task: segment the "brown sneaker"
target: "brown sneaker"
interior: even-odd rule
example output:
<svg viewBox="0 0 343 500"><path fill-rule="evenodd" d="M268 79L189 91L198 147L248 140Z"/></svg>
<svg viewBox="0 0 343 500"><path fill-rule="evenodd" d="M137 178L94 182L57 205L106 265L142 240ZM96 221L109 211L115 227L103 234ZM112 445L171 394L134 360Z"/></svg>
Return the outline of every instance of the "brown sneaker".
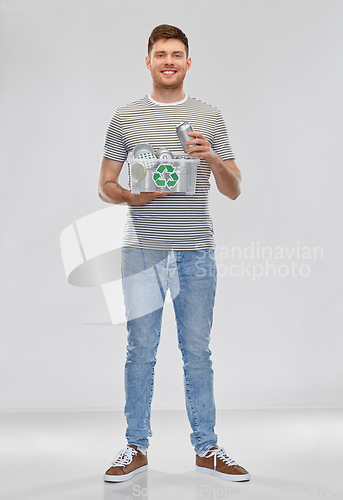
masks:
<svg viewBox="0 0 343 500"><path fill-rule="evenodd" d="M231 481L246 481L250 480L250 474L227 455L223 447L213 447L202 457L196 454L196 469L200 472L215 475L220 477L223 479Z"/></svg>
<svg viewBox="0 0 343 500"><path fill-rule="evenodd" d="M125 449L120 450L112 463L112 466L104 473L104 481L115 482L126 481L132 478L136 474L147 470L148 466L147 454L145 455L138 450L136 445L127 445Z"/></svg>

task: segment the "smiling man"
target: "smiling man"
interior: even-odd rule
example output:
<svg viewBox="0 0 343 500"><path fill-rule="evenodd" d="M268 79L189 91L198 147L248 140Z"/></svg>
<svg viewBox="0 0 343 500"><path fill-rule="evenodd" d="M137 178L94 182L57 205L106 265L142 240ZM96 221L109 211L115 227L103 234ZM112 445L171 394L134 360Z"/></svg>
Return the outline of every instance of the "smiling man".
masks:
<svg viewBox="0 0 343 500"><path fill-rule="evenodd" d="M216 286L217 273L214 255L213 227L209 211L209 176L213 173L218 190L233 201L240 195L240 172L235 162L224 121L219 109L187 95L183 89L184 78L191 65L187 37L180 29L169 25L160 25L153 30L149 38L146 65L152 76L152 93L116 110L107 129L98 187L100 197L108 203L125 203L130 206L122 253L122 281L127 320L128 339L125 369L125 406L127 446L118 453L105 475L105 481L119 482L127 480L148 468L147 451L151 435L150 418L157 348L159 344L163 307L168 287L171 293L177 326L178 344L182 354L187 415L192 431L190 438L196 454L196 470L232 481L246 481L250 479L249 473L228 456L224 448L218 446L215 431L215 407L213 389L213 370L209 346ZM143 192L136 195L121 187L118 182L120 172L129 152L139 143L148 143L156 150L163 147L175 152L182 149L174 128L182 121L189 121L194 129L186 143L188 156L200 158L194 195L190 196L180 193ZM154 307L158 295L161 303Z"/></svg>
<svg viewBox="0 0 343 500"><path fill-rule="evenodd" d="M149 54L146 58L146 63L147 67L150 71L153 82L153 91L151 95L155 100L165 98L168 92L172 103L175 99L182 100L184 96L183 87L183 81L187 72L191 65L191 60L188 56L188 52L184 44L181 40L173 39L158 39L149 49Z"/></svg>

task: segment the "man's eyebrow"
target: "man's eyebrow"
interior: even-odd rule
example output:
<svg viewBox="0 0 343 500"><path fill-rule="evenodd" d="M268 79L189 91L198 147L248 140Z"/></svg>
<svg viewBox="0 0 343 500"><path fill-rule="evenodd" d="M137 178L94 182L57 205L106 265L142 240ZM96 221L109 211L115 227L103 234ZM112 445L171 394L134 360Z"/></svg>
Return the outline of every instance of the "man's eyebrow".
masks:
<svg viewBox="0 0 343 500"><path fill-rule="evenodd" d="M160 50L159 51L155 51L155 54L161 54L159 53L165 54L166 52L167 51ZM174 51L171 53L176 54L182 54L186 52L179 50L181 51Z"/></svg>

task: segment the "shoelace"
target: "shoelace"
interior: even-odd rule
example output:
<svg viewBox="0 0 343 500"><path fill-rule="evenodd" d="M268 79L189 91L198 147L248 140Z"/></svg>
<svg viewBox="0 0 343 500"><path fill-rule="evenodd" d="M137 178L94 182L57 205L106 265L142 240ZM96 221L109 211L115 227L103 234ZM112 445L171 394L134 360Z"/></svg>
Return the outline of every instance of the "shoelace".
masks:
<svg viewBox="0 0 343 500"><path fill-rule="evenodd" d="M215 449L207 452L205 456L205 458L209 458L214 455L214 467L216 467L216 459L218 458L223 461L223 462L229 466L238 465L237 463L228 456L223 447L219 447Z"/></svg>
<svg viewBox="0 0 343 500"><path fill-rule="evenodd" d="M112 462L113 467L114 466L125 466L131 463L132 461L133 455L137 455L137 450L134 449L129 446L126 446L126 448L119 451L118 453Z"/></svg>

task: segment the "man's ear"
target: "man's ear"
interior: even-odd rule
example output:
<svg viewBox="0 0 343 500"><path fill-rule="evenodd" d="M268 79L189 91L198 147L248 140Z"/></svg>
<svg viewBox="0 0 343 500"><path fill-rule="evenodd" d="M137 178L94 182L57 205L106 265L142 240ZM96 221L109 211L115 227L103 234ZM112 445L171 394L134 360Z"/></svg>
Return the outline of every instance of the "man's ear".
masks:
<svg viewBox="0 0 343 500"><path fill-rule="evenodd" d="M151 68L151 61L149 56L146 56L145 60L146 66L149 70L150 72Z"/></svg>
<svg viewBox="0 0 343 500"><path fill-rule="evenodd" d="M191 58L188 58L186 62L186 67L187 71L190 69L191 65Z"/></svg>

